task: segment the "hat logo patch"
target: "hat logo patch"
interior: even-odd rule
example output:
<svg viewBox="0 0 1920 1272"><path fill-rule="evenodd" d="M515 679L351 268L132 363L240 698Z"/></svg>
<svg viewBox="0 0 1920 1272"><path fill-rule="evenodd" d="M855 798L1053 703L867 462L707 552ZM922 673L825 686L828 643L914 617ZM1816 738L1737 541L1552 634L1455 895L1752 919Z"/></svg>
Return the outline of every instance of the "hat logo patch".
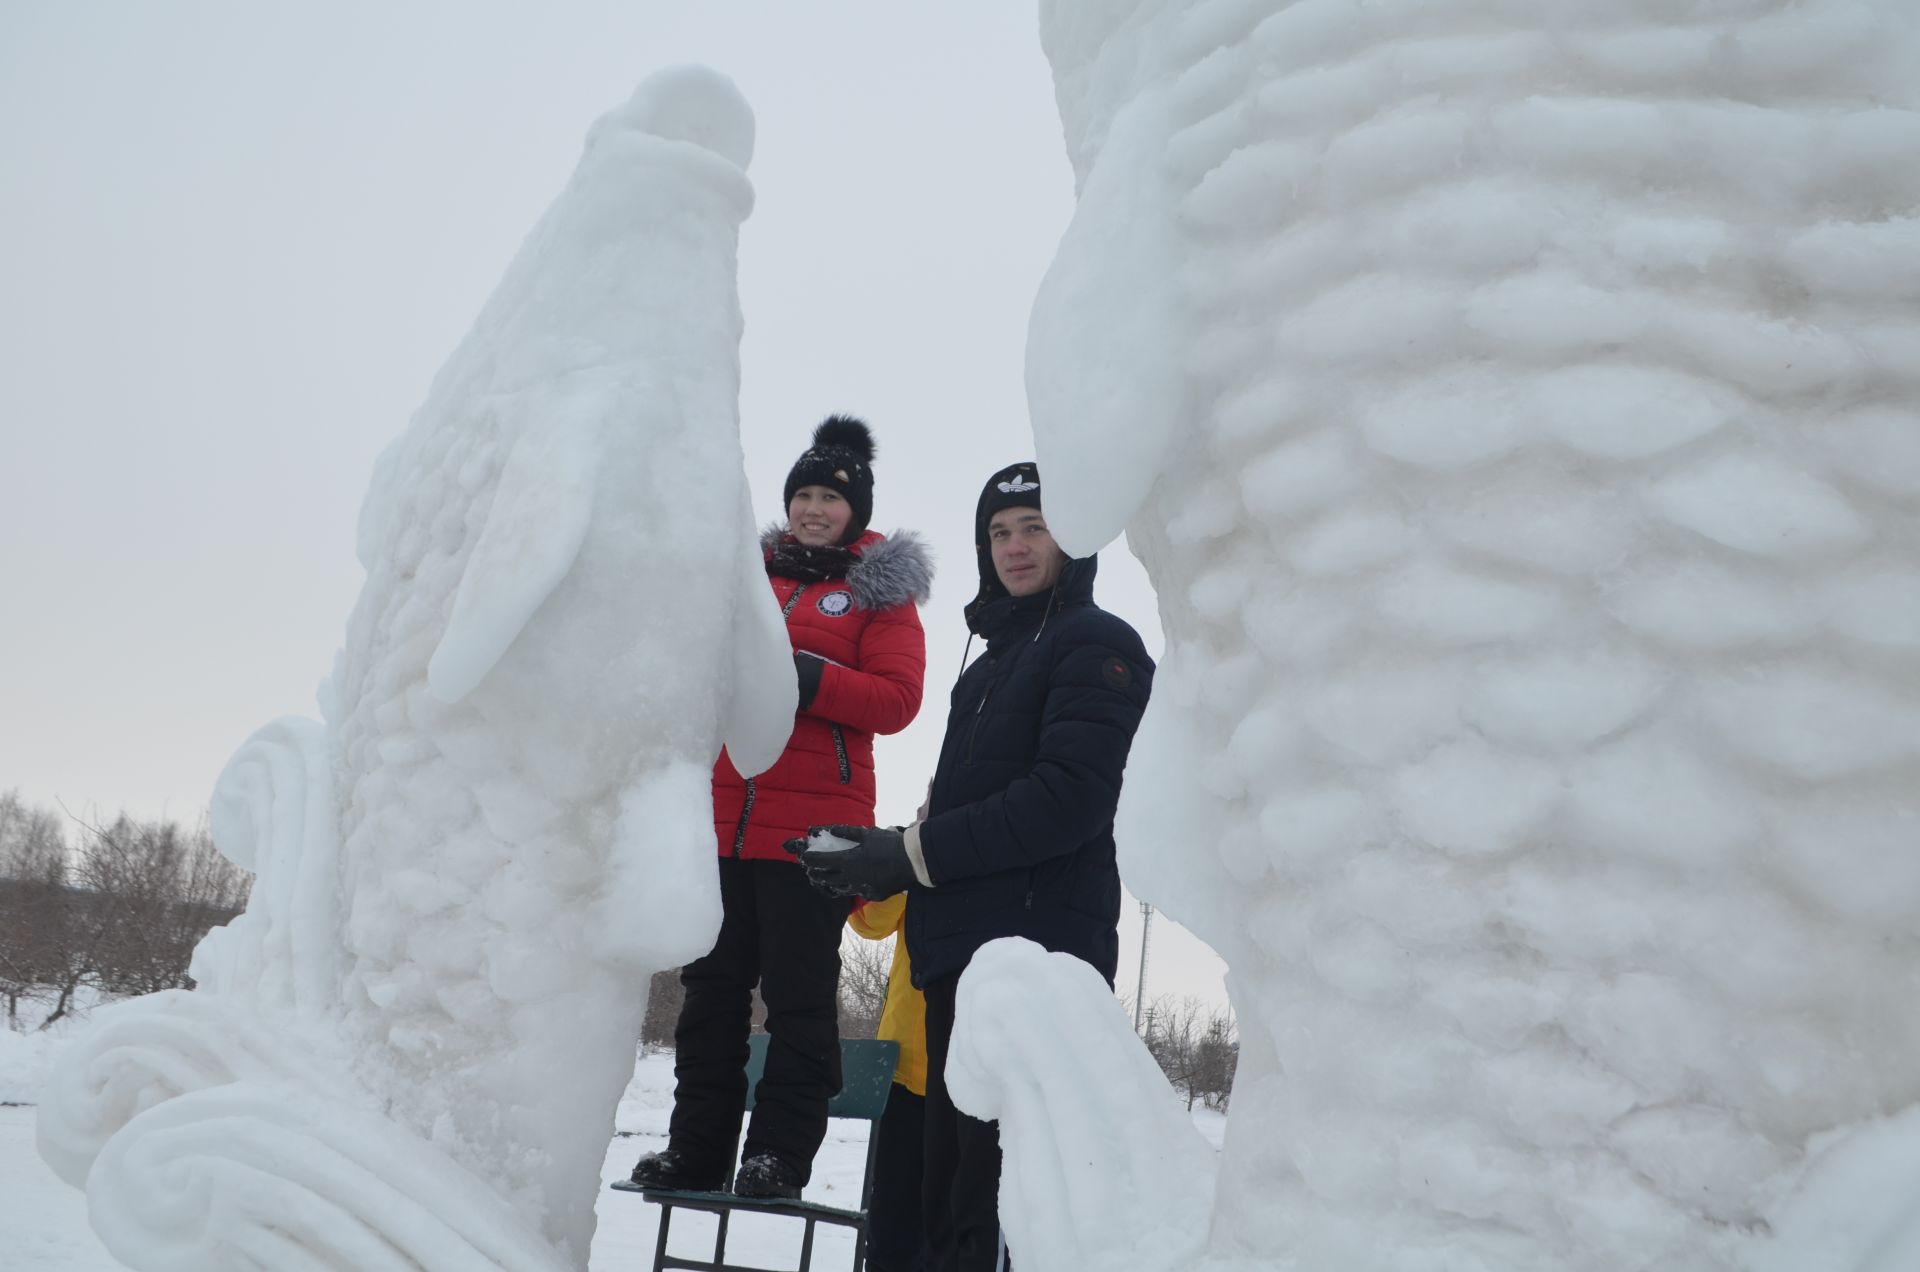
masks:
<svg viewBox="0 0 1920 1272"><path fill-rule="evenodd" d="M837 590L823 595L816 604L820 612L830 617L843 616L853 608L853 599L850 592L843 590Z"/></svg>
<svg viewBox="0 0 1920 1272"><path fill-rule="evenodd" d="M1015 476L1014 480L999 482L997 488L1004 493L1022 493L1040 488L1038 481L1026 482Z"/></svg>

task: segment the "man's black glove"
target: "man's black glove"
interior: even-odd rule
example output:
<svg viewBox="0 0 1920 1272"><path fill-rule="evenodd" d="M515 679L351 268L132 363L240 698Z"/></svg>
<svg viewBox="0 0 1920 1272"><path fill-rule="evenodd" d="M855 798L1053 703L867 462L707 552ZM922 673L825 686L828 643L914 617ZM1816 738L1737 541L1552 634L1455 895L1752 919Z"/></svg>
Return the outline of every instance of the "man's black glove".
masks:
<svg viewBox="0 0 1920 1272"><path fill-rule="evenodd" d="M825 664L822 659L796 650L793 655L797 678L799 695L798 708L804 710L810 706L820 687Z"/></svg>
<svg viewBox="0 0 1920 1272"><path fill-rule="evenodd" d="M849 848L829 850L808 846L812 841L788 841L788 851L795 851L795 844L802 847L796 853L814 887L833 896L858 896L874 901L898 894L917 881L900 829L835 825L810 828L810 833L822 831L853 843Z"/></svg>

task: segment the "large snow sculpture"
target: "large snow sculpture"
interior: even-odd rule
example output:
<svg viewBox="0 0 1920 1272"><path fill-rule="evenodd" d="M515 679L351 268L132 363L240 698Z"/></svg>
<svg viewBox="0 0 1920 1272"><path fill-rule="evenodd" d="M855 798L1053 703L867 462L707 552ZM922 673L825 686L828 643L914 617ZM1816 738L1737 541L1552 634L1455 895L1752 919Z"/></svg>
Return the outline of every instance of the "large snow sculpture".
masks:
<svg viewBox="0 0 1920 1272"><path fill-rule="evenodd" d="M722 741L750 773L776 759L790 729L796 695L786 637L760 570L738 436L737 230L751 207L752 113L728 80L701 68L657 73L593 128L576 175L531 235L410 426L381 459L361 516L359 554L368 576L322 702L326 723L279 721L248 742L219 781L213 827L221 849L259 872L249 911L197 951L198 989L117 1007L78 1045L41 1114L42 1153L90 1196L95 1224L117 1256L139 1268L584 1268L600 1166L638 1033L648 974L702 953L719 923L708 773Z"/></svg>
<svg viewBox="0 0 1920 1272"><path fill-rule="evenodd" d="M1920 1110L1920 490L1920 12L1904 0L1294 0L1043 0L1042 24L1081 202L1032 315L1028 379L1051 526L1070 550L1095 550L1124 528L1156 583L1168 646L1121 804L1123 866L1130 883L1223 952L1244 1041L1208 1246L1215 1258L1313 1270L1919 1267Z"/></svg>

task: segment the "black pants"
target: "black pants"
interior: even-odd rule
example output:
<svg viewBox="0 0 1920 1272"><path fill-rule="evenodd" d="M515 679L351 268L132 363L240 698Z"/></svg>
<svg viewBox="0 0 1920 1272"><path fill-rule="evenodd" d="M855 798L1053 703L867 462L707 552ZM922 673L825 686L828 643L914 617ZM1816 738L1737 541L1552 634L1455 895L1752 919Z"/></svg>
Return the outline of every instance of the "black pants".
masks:
<svg viewBox="0 0 1920 1272"><path fill-rule="evenodd" d="M877 1139L873 1189L868 1208L869 1220L867 1266L873 1272L923 1272L923 1179L925 1099L897 1082L891 1085L883 1115L875 1131Z"/></svg>
<svg viewBox="0 0 1920 1272"><path fill-rule="evenodd" d="M718 863L724 919L713 950L681 971L685 997L675 1030L675 1102L670 1121L670 1145L694 1171L723 1177L731 1163L744 1109L752 990L757 981L766 1006L769 1047L741 1157L770 1154L796 1169L804 1181L826 1132L828 1103L841 1087L838 1021L839 945L849 903L815 892L798 863L723 859Z"/></svg>
<svg viewBox="0 0 1920 1272"><path fill-rule="evenodd" d="M926 1100L924 1208L927 1269L931 1272L998 1272L1003 1256L997 1206L1001 1156L996 1124L969 1117L953 1105L943 1077L954 1023L957 974L925 986L929 1074Z"/></svg>

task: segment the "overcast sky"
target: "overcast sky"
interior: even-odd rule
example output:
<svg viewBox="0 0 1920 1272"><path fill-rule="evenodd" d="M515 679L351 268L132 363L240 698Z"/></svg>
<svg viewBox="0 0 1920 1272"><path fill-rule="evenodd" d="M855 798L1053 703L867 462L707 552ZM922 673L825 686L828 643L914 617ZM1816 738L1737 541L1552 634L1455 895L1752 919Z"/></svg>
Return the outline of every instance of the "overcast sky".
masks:
<svg viewBox="0 0 1920 1272"><path fill-rule="evenodd" d="M352 529L374 456L402 428L527 231L573 170L587 126L655 67L701 61L733 77L757 113L756 208L742 232L743 438L763 519L778 517L781 481L817 419L834 410L864 415L878 435L874 527L921 530L941 568L928 610L929 693L919 722L879 750L882 821L909 818L933 763L966 633L958 611L973 589L970 508L987 473L1032 451L1021 375L1028 308L1072 207L1071 181L1032 4L504 3L340 0L302 6L192 0L0 0L0 789L75 811L198 819L224 760L253 729L279 714L317 715L313 690L328 670L360 582ZM1157 923L1150 991L1220 996L1218 963L1195 941ZM1119 543L1103 554L1099 597L1160 649L1152 593ZM1139 926L1131 904L1123 925L1122 990L1131 989Z"/></svg>

